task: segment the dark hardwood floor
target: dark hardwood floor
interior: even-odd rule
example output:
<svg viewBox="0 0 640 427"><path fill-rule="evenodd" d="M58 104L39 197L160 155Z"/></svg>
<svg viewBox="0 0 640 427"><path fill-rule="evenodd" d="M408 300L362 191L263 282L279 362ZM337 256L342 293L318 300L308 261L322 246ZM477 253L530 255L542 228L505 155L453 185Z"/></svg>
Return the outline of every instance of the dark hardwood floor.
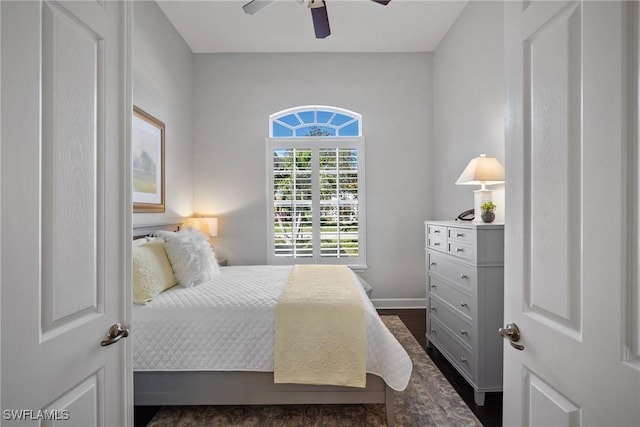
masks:
<svg viewBox="0 0 640 427"><path fill-rule="evenodd" d="M382 315L398 315L446 378L485 427L500 427L502 423L502 393L486 393L485 406L479 407L474 402L473 389L436 348L426 348L426 309L382 309L377 311ZM135 427L146 426L160 408L155 406L153 407L135 407Z"/></svg>
<svg viewBox="0 0 640 427"><path fill-rule="evenodd" d="M134 427L145 427L153 418L160 409L160 406L134 406Z"/></svg>
<svg viewBox="0 0 640 427"><path fill-rule="evenodd" d="M498 427L502 426L502 393L486 393L485 405L481 407L476 405L474 401L474 393L473 389L442 354L435 348L426 348L426 309L381 309L377 311L382 315L398 315L416 339L457 392L458 392L467 405L485 427Z"/></svg>

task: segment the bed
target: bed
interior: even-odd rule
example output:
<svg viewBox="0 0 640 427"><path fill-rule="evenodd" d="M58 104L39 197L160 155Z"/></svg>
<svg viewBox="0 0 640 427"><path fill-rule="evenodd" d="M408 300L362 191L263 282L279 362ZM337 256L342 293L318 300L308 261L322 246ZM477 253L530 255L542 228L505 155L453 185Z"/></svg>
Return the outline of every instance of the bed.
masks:
<svg viewBox="0 0 640 427"><path fill-rule="evenodd" d="M388 425L393 425L393 392L406 388L412 368L410 359L406 352L384 325L362 287L358 287L365 309L366 331L366 388L325 385L274 384L273 368L274 330L274 308L291 269L291 266L231 266L222 268L214 279L190 288L176 286L166 290L144 305L134 305L132 328L134 367L134 405L236 405L259 404L353 404L376 403L385 404ZM134 230L134 236L154 233L154 226ZM161 228L176 229L171 224Z"/></svg>

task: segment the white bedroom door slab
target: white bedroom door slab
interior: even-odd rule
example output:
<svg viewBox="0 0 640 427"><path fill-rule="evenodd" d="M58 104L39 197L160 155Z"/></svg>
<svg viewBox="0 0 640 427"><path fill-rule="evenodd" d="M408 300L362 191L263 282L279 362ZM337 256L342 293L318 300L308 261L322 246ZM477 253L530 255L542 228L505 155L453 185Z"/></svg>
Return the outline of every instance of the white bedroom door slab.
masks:
<svg viewBox="0 0 640 427"><path fill-rule="evenodd" d="M627 206L632 173L627 164L633 142L637 147L637 133L633 139L633 123L637 124L637 110L632 115L631 102L637 103L637 55L637 34L631 35L639 17L636 5L628 2L565 2L505 1L505 44L507 88L506 139L507 165L505 279L505 322L513 322L520 328L522 351L504 341L504 426L636 426L640 421L640 354L632 351L633 336L637 341L638 327L633 325L631 298L637 290L627 273L634 263L627 256L632 227L627 214L631 208L637 218L639 206Z"/></svg>
<svg viewBox="0 0 640 427"><path fill-rule="evenodd" d="M2 206L1 221L2 300L1 389L3 425L127 426L131 424L131 383L127 366L129 347L126 339L102 348L101 343L112 324L125 321L131 299L126 292L127 216L125 117L130 114L125 104L125 3L112 1L91 0L64 2L37 1L1 2L1 185Z"/></svg>

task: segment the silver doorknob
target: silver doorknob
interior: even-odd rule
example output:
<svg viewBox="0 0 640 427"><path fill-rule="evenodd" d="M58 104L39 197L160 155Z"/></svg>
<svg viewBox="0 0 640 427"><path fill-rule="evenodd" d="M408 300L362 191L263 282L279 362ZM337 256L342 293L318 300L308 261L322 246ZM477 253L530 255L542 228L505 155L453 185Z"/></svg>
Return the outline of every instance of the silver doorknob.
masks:
<svg viewBox="0 0 640 427"><path fill-rule="evenodd" d="M117 342L123 338L126 338L129 334L129 329L124 327L121 323L114 323L108 331L106 340L101 341L101 346L107 346L113 344Z"/></svg>
<svg viewBox="0 0 640 427"><path fill-rule="evenodd" d="M499 328L498 332L503 338L508 339L512 347L518 350L524 350L524 346L519 344L514 344L520 340L520 333L519 329L515 323L508 323L504 328Z"/></svg>

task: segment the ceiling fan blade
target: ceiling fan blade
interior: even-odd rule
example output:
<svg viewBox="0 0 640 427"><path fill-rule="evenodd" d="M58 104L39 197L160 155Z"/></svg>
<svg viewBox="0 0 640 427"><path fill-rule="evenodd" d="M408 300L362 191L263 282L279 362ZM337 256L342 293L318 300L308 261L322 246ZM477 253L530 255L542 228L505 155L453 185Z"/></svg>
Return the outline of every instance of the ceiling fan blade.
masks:
<svg viewBox="0 0 640 427"><path fill-rule="evenodd" d="M391 0L371 0L379 4L384 5L386 6Z"/></svg>
<svg viewBox="0 0 640 427"><path fill-rule="evenodd" d="M252 15L256 13L266 7L274 1L275 0L252 0L241 7L243 8L243 9L245 13Z"/></svg>
<svg viewBox="0 0 640 427"><path fill-rule="evenodd" d="M311 7L312 18L314 27L315 33L316 38L325 38L331 34L328 17L326 5L324 0L322 0L323 6L317 7Z"/></svg>

